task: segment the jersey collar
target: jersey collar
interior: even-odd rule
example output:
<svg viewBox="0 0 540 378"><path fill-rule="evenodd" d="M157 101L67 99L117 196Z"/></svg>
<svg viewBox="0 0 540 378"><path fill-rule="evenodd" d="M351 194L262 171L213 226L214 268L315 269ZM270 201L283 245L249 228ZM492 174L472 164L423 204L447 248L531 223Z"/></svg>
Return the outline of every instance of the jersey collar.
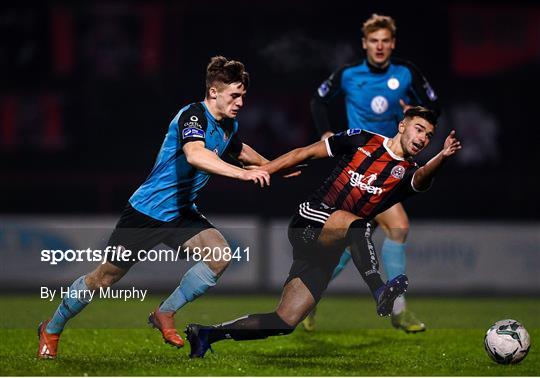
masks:
<svg viewBox="0 0 540 378"><path fill-rule="evenodd" d="M390 148L388 146L389 138L385 137L383 143L383 145L386 150L393 159L401 161L405 161L405 159L404 158L399 156L392 152Z"/></svg>
<svg viewBox="0 0 540 378"><path fill-rule="evenodd" d="M217 124L218 122L211 113L203 101L201 103L205 110L207 116L212 122Z"/></svg>
<svg viewBox="0 0 540 378"><path fill-rule="evenodd" d="M366 56L365 61L365 62L367 66L371 73L382 74L386 73L389 69L391 64L390 62L386 67L382 68L377 67L369 63L369 62Z"/></svg>

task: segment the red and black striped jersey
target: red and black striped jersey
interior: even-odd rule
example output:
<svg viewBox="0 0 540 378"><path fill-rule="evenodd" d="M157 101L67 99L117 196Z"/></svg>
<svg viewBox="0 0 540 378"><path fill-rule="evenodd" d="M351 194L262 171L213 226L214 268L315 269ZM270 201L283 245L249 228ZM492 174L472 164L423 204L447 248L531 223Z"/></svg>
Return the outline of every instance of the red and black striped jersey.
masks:
<svg viewBox="0 0 540 378"><path fill-rule="evenodd" d="M411 160L406 160L394 154L387 146L390 138L357 129L350 129L344 132L332 136L325 141L329 156L340 158L338 164L320 188L310 197L309 201L320 202L330 207L350 212L366 219L370 219L409 196L419 192L413 186L412 178L419 166Z"/></svg>

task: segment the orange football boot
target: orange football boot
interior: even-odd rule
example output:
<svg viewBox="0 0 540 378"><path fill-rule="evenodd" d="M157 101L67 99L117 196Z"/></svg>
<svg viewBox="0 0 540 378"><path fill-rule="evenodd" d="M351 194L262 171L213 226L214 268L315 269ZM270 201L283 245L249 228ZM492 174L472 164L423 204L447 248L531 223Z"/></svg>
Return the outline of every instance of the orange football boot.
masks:
<svg viewBox="0 0 540 378"><path fill-rule="evenodd" d="M50 319L40 323L38 327L39 348L37 354L37 358L42 359L55 359L57 355L57 351L60 334L51 334L46 332L46 327L50 320Z"/></svg>
<svg viewBox="0 0 540 378"><path fill-rule="evenodd" d="M160 330L164 340L164 342L176 347L180 348L184 346L184 341L177 332L174 322L174 312L161 312L158 307L152 312L151 312L148 319L148 323L153 327Z"/></svg>

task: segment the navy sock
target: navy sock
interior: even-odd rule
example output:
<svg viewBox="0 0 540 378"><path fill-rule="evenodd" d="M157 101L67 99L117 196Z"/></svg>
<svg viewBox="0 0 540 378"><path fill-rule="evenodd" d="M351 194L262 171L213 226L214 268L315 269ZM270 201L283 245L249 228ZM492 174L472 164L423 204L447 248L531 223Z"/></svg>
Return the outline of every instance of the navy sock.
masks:
<svg viewBox="0 0 540 378"><path fill-rule="evenodd" d="M276 312L271 313L248 315L241 318L214 326L209 331L208 342L212 343L223 339L246 340L264 339L270 336L284 335L292 333L295 327L289 325L282 320Z"/></svg>
<svg viewBox="0 0 540 378"><path fill-rule="evenodd" d="M375 248L371 239L372 227L370 223L362 219L358 219L350 224L347 236L350 243L351 256L355 265L375 298L377 300L376 292L384 287L384 282L382 281L379 269L379 264Z"/></svg>

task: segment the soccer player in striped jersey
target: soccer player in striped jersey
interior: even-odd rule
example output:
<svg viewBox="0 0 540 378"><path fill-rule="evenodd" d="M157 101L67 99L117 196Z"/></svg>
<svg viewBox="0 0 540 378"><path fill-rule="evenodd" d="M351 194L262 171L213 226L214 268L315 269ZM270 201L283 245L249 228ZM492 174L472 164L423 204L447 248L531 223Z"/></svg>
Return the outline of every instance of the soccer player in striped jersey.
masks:
<svg viewBox="0 0 540 378"><path fill-rule="evenodd" d="M421 168L411 159L428 145L434 133L436 117L432 111L421 107L411 107L405 113L405 118L399 123L397 135L390 138L357 129L348 130L306 147L293 150L261 167L272 174L293 167L302 161L334 156L339 158L338 164L320 188L300 206L289 224L288 236L293 248L293 263L283 289L281 300L276 310L270 313L248 315L233 321L214 326L191 324L186 329L187 338L191 346L190 357L202 357L214 342L225 339L243 340L258 339L291 333L300 322L306 317L319 301L330 280L344 248L350 247L353 261L370 290L375 301L377 313L382 316L390 315L396 298L406 291L409 279L404 275L399 275L384 283L381 278L378 260L371 238L372 227L370 222L376 215L408 197L429 188L433 177L447 159L455 154L461 147L453 130L448 136L441 151Z"/></svg>
<svg viewBox="0 0 540 378"><path fill-rule="evenodd" d="M439 113L439 105L437 97L429 82L416 66L410 62L393 56L396 39L396 26L394 20L388 16L373 14L362 26L363 35L362 44L367 56L358 62L341 67L320 85L313 98L311 105L314 121L322 141L333 134L329 118L329 106L341 92L344 96L349 129L361 129L389 137L394 136L399 122L403 116L403 111L411 104L421 105ZM408 217L403 206L399 202L386 211L377 215L375 220L385 233L386 237L381 249L381 256L386 276L390 279L406 272L406 242L409 225ZM391 320L393 326L408 332L419 332L425 330L425 324L406 308L405 298L401 296L395 302ZM351 259L350 251L345 250L332 278L337 276ZM305 330L312 331L315 326L315 310L303 322Z"/></svg>

